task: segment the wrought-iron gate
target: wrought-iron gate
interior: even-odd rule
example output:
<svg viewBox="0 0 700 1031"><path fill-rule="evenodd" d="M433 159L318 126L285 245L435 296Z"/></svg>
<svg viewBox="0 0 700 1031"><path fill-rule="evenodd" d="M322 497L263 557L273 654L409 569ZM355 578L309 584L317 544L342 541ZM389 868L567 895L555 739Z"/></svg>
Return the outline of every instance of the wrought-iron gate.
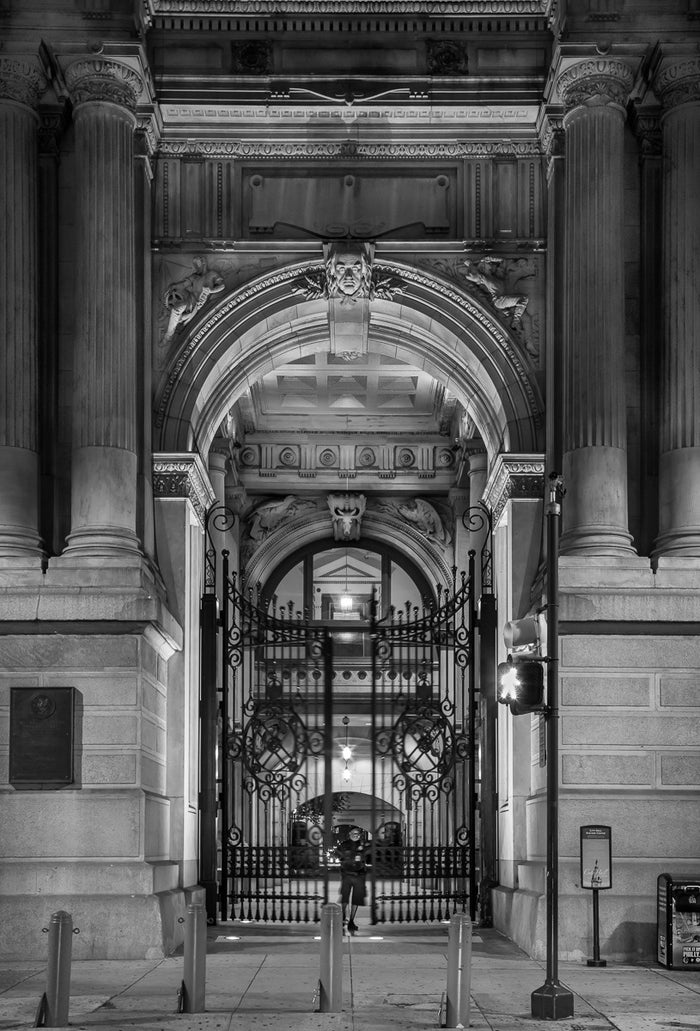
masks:
<svg viewBox="0 0 700 1031"><path fill-rule="evenodd" d="M371 771L369 832L366 843L371 922L439 921L467 908L475 916L479 870L476 811L478 802L477 757L478 706L475 657L476 605L475 552L469 552L469 568L452 592L438 591L436 603L379 614L375 603L367 625L316 622L289 607L279 608L229 573L227 551L221 556L221 611L217 621L222 634L218 679L208 647L215 651L213 618L217 559L208 530L216 519L225 524L225 509L211 510L207 520L206 584L203 602L202 777L216 780L219 789L202 795L200 873L207 890L208 917L257 921L303 922L320 920L320 905L337 897L339 873L335 852L339 819L349 794L334 788L333 763L337 763L337 713L362 712L366 718ZM482 506L465 513L465 524L487 527L479 565L480 590L491 593L490 518ZM333 646L350 634L362 638L361 658L350 664ZM219 680L215 706L204 680ZM214 758L209 747L212 734L218 739Z"/></svg>

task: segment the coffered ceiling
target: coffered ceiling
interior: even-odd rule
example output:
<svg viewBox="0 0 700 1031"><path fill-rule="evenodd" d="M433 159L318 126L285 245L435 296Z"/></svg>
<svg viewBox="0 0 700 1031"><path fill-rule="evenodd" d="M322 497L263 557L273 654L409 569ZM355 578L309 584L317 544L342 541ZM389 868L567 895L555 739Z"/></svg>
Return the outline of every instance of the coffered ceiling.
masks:
<svg viewBox="0 0 700 1031"><path fill-rule="evenodd" d="M430 435L449 432L449 420L453 406L449 394L427 373L400 360L371 352L358 358L320 353L304 356L267 374L250 389L240 406L246 433L283 432L287 434L313 431L379 433L392 437L404 433Z"/></svg>

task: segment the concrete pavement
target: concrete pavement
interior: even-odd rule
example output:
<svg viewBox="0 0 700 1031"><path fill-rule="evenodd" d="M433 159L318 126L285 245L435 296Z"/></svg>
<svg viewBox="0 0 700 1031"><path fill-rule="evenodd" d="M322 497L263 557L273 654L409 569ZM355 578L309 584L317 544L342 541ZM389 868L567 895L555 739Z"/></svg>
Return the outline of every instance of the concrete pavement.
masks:
<svg viewBox="0 0 700 1031"><path fill-rule="evenodd" d="M205 1013L177 1014L177 993L183 977L182 955L156 960L75 961L72 966L69 1024L78 1029L161 1031L377 1031L419 1031L437 1029L441 999L446 989L447 926L361 926L360 934L343 942L343 1013L318 1014L315 1001L320 969L319 925L262 927L235 922L208 928ZM572 963L559 964L559 977L574 993L574 1016L554 1022L534 1020L530 1015L530 994L545 981L544 965L531 959L494 929L474 929L470 1024L477 1031L541 1031L555 1027L570 1031L700 1031L700 970L666 970L660 967L612 966L598 969ZM46 984L45 963L5 962L0 969L0 1029L31 1028Z"/></svg>

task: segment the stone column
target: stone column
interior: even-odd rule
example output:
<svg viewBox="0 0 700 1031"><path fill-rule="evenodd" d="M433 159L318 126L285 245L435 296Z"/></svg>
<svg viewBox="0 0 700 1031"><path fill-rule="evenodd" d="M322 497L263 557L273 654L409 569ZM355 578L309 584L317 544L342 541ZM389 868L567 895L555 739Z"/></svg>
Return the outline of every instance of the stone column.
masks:
<svg viewBox="0 0 700 1031"><path fill-rule="evenodd" d="M76 562L96 560L123 566L130 556L140 561L140 545L136 532L137 502L137 381L134 264L135 242L133 160L136 101L143 86L140 77L130 68L112 60L97 57L73 62L66 70L66 81L73 101L77 157L80 170L77 285L78 298L74 369L71 528L63 558Z"/></svg>
<svg viewBox="0 0 700 1031"><path fill-rule="evenodd" d="M567 493L560 553L589 556L629 556L633 554L627 520L627 474L624 343L623 210L623 141L626 100L634 80L630 68L618 59L595 59L578 63L561 73L557 87L567 110L564 119L566 142L565 304L564 363L564 439L563 472Z"/></svg>
<svg viewBox="0 0 700 1031"><path fill-rule="evenodd" d="M3 220L0 229L4 257L0 273L0 566L15 565L39 566L43 553L39 532L38 375L38 358L37 135L38 122L35 109L46 84L37 66L31 61L4 57L0 59L0 208Z"/></svg>
<svg viewBox="0 0 700 1031"><path fill-rule="evenodd" d="M545 467L548 472L560 472L562 467L562 341L564 337L564 306L565 290L564 273L566 192L565 139L561 112L546 111L540 131L547 170L547 216L548 236L546 260L547 273L545 382L546 386L546 448Z"/></svg>
<svg viewBox="0 0 700 1031"><path fill-rule="evenodd" d="M662 67L656 78L655 89L663 105L662 272L664 321L661 398L659 481L659 534L654 554L665 557L700 557L700 361L698 357L700 333L700 104L700 58L696 56Z"/></svg>

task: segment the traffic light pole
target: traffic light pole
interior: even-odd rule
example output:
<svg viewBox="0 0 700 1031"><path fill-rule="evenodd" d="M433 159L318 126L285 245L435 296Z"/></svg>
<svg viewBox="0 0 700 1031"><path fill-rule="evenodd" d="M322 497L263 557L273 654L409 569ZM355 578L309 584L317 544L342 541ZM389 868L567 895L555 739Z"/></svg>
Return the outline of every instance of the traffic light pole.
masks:
<svg viewBox="0 0 700 1031"><path fill-rule="evenodd" d="M546 744L547 750L547 777L546 784L547 798L546 821L547 852L546 863L546 979L544 984L531 994L531 1015L536 1018L554 1020L574 1016L573 993L560 983L558 977L558 786L559 721L558 561L561 514L561 501L564 493L561 477L554 472L550 475L549 498L546 511L547 525L547 641L548 645L547 676Z"/></svg>

